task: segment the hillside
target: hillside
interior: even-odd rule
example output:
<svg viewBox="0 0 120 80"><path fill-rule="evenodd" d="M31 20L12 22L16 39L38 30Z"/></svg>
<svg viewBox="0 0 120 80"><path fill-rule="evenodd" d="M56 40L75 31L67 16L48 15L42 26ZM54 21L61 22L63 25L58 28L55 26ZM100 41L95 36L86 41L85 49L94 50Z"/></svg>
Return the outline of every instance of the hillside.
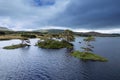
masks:
<svg viewBox="0 0 120 80"><path fill-rule="evenodd" d="M60 33L65 31L61 29L41 29L39 30L35 30L35 32L48 33Z"/></svg>
<svg viewBox="0 0 120 80"><path fill-rule="evenodd" d="M92 32L83 32L85 33L81 32L73 32L77 35L82 36L93 36L106 37L116 37L120 36L120 34L111 34L113 33L110 34L106 33ZM48 33L60 33L65 31L61 29L39 29L41 30L36 30L35 32Z"/></svg>
<svg viewBox="0 0 120 80"><path fill-rule="evenodd" d="M0 31L11 31L11 30L5 27L0 27Z"/></svg>
<svg viewBox="0 0 120 80"><path fill-rule="evenodd" d="M76 35L83 36L93 36L106 37L116 37L120 36L120 34L111 34L113 33L109 34L105 33L93 32L88 32L84 33L80 32L75 32Z"/></svg>

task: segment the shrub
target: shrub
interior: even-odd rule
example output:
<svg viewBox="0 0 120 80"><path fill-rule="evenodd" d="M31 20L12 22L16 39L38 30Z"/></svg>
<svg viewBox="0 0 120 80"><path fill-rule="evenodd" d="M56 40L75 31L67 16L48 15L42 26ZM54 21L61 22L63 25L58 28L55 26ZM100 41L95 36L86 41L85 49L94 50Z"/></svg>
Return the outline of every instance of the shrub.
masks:
<svg viewBox="0 0 120 80"><path fill-rule="evenodd" d="M69 48L67 49L73 48L73 44L70 43L66 41L62 41L52 40L46 40L42 42L38 42L37 45L38 46L42 48L53 49L67 48Z"/></svg>
<svg viewBox="0 0 120 80"><path fill-rule="evenodd" d="M5 32L1 31L0 30L0 35L5 35Z"/></svg>
<svg viewBox="0 0 120 80"><path fill-rule="evenodd" d="M23 34L20 36L24 37L29 38L36 38L36 35L30 34Z"/></svg>

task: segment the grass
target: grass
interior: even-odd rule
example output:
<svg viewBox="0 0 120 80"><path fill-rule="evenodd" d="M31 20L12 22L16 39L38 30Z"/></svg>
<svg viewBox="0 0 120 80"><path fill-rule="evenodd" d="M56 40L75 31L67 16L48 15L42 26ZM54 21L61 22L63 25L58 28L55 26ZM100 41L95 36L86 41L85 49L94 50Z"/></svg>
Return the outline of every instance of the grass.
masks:
<svg viewBox="0 0 120 80"><path fill-rule="evenodd" d="M27 44L16 44L18 45L14 45L3 47L3 49L15 49L25 47L30 45Z"/></svg>
<svg viewBox="0 0 120 80"><path fill-rule="evenodd" d="M89 60L92 61L99 61L104 62L109 61L107 59L95 54L91 53L86 53L78 51L74 51L73 53L72 51L72 56L76 57L82 59L80 60L89 61Z"/></svg>
<svg viewBox="0 0 120 80"><path fill-rule="evenodd" d="M1 37L0 35L0 40L5 40L18 39L22 39L22 37L18 35L2 35Z"/></svg>
<svg viewBox="0 0 120 80"><path fill-rule="evenodd" d="M22 34L16 34L18 35L14 34L9 34L11 35L0 35L0 40L5 40L18 39L23 39L25 37L20 35ZM36 35L32 36L34 35L30 36L32 35L28 36L28 38L41 38L43 36L38 36ZM26 36L26 38L27 38L27 37Z"/></svg>
<svg viewBox="0 0 120 80"><path fill-rule="evenodd" d="M46 40L42 42L38 42L37 45L38 46L41 48L51 49L55 49L66 48L70 49L73 48L73 44L70 43L66 41L62 41L50 40Z"/></svg>

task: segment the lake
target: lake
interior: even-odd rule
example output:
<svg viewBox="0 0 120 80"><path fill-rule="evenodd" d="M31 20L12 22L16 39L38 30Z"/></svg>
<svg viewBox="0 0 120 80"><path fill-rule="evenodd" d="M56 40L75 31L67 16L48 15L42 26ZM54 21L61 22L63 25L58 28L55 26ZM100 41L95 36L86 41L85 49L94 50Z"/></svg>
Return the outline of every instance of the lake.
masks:
<svg viewBox="0 0 120 80"><path fill-rule="evenodd" d="M95 62L87 61L89 62L84 62L79 59L72 57L70 53L68 53L66 49L53 50L47 49L43 49L39 48L36 46L34 46L38 39L30 39L32 47L21 48L12 50L5 50L1 48L12 44L16 44L22 42L19 40L12 40L0 41L0 80L120 80L120 37L97 37L95 42L92 42L92 45L94 45L94 53L98 54L108 59L110 61L106 62ZM76 50L80 50L80 47L84 46L84 44L77 43L80 41L82 42L83 37L76 37L76 41L72 43L76 46L74 47Z"/></svg>

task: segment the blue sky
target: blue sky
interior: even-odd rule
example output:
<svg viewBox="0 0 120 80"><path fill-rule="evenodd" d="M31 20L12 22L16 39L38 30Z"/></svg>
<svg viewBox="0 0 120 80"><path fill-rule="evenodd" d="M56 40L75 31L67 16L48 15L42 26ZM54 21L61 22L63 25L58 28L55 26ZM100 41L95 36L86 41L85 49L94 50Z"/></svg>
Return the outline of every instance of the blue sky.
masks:
<svg viewBox="0 0 120 80"><path fill-rule="evenodd" d="M55 0L33 0L32 3L35 4L33 5L38 7L45 6L51 6L55 4Z"/></svg>
<svg viewBox="0 0 120 80"><path fill-rule="evenodd" d="M120 34L120 11L119 7L120 1L118 0L11 0L0 0L0 26L7 27L16 30L27 30L40 29L47 28L66 29L71 29L75 31L83 31L81 32L90 31L94 31L110 33L110 32L115 33L119 32Z"/></svg>

